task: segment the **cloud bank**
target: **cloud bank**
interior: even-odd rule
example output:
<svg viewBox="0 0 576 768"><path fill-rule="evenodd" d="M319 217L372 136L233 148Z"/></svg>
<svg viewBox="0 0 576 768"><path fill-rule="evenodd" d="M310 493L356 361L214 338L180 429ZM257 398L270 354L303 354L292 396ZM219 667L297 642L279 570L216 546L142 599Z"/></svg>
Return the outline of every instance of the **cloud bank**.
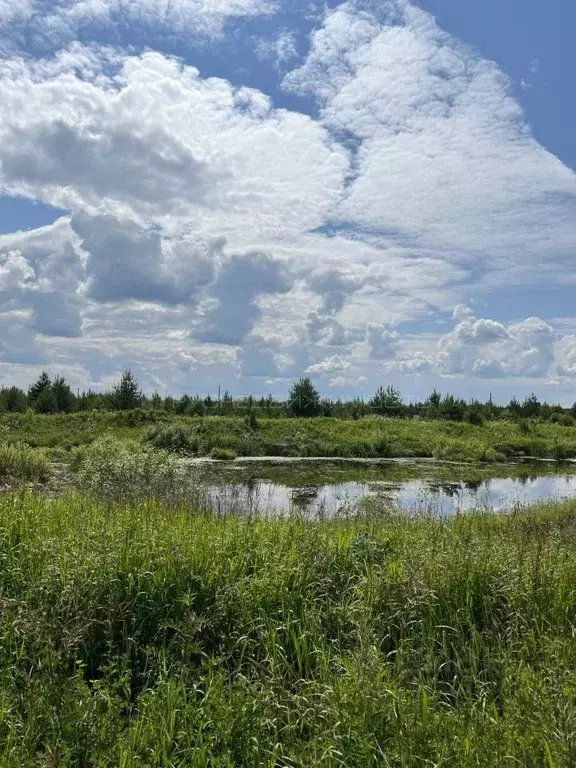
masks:
<svg viewBox="0 0 576 768"><path fill-rule="evenodd" d="M303 52L293 30L283 28L258 46L259 58L283 70L283 92L314 100L307 112L280 107L268 93L205 74L161 50L133 53L111 43L79 43L82 29L132 25L171 34L223 35L234 20L273 15L279 7L263 0L167 2L156 0L53 3L0 1L0 21L9 32L1 46L9 51L0 64L0 191L5 197L37 201L66 211L52 226L0 235L0 353L8 379L20 366L55 365L97 385L127 363L159 389L209 388L216 379L243 393L272 379L285 390L288 378L306 373L357 392L391 377L398 383L436 377L467 381L563 382L576 374L574 334L564 332L561 320L529 310L519 317L477 317L471 308L503 284L520 293L525 287L575 283L576 174L536 141L505 76L498 67L441 30L430 15L406 0L350 1L325 11ZM33 56L9 47L18 34L52 42L54 53Z"/></svg>

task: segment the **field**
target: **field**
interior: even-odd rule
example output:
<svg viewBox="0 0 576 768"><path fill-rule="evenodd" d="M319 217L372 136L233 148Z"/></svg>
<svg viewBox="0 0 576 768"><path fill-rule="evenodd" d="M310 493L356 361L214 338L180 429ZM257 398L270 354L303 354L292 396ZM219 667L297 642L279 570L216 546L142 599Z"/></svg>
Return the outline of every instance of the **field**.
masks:
<svg viewBox="0 0 576 768"><path fill-rule="evenodd" d="M411 420L370 417L356 420L329 418L299 419L293 418L259 419L251 426L246 419L229 417L178 417L162 411L137 411L80 413L67 415L0 414L0 443L25 443L31 447L49 449L53 455L64 454L74 447L89 444L103 435L122 439L142 439L156 447L188 455L214 455L224 458L239 456L315 456L384 458L389 457L431 457L459 461L504 461L520 456L561 459L576 458L576 427L547 422L533 421L514 422L502 420L488 421L482 425L440 420Z"/></svg>
<svg viewBox="0 0 576 768"><path fill-rule="evenodd" d="M570 766L576 763L576 560L574 556L575 502L508 516L472 515L444 523L434 519L381 516L361 521L307 525L302 522L216 518L151 502L117 506L73 495L51 500L27 492L0 496L0 738L3 766L359 766Z"/></svg>

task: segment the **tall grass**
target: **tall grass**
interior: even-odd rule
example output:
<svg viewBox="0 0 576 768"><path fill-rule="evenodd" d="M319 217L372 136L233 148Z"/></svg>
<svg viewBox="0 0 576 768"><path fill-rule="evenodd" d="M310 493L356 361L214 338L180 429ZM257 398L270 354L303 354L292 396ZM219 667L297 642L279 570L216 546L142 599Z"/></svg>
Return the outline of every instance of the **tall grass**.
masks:
<svg viewBox="0 0 576 768"><path fill-rule="evenodd" d="M405 457L436 458L455 461L503 461L518 457L566 459L576 457L576 432L558 424L534 423L527 433L511 422L487 422L482 425L444 421L411 421L396 419L366 418L354 421L331 418L301 419L260 419L258 429L250 429L245 420L237 418L209 417L180 420L151 426L142 432L142 442L176 453L192 455L209 455L214 448L230 450L241 456L313 456L375 458Z"/></svg>
<svg viewBox="0 0 576 768"><path fill-rule="evenodd" d="M0 443L0 483L17 481L42 482L48 479L50 472L50 463L43 452L32 449L26 445L8 445Z"/></svg>
<svg viewBox="0 0 576 768"><path fill-rule="evenodd" d="M134 503L150 499L163 502L166 506L177 506L184 503L199 505L201 493L194 473L166 451L156 450L150 447L142 447L137 443L129 441L122 441L107 437L75 450L72 466L75 471L74 485L84 493L102 500L116 502Z"/></svg>
<svg viewBox="0 0 576 768"><path fill-rule="evenodd" d="M110 506L77 495L53 501L32 495L0 497L0 746L3 766L342 766L571 766L576 764L576 610L575 503L508 516L473 516L444 523L434 519L389 518L309 525L297 520L270 521L198 516L185 509L167 511L158 503Z"/></svg>
<svg viewBox="0 0 576 768"><path fill-rule="evenodd" d="M241 456L320 456L374 458L401 457L433 457L457 461L504 461L521 456L560 459L576 458L576 432L574 427L548 422L487 421L483 424L435 420L416 421L370 417L354 420L331 418L297 419L288 418L258 419L256 425L241 417L188 417L172 415L164 411L135 410L124 412L88 412L42 416L37 414L0 414L0 439L6 442L50 449L56 453L89 444L105 436L123 439L143 440L147 444L178 454L209 456L213 449L231 451Z"/></svg>

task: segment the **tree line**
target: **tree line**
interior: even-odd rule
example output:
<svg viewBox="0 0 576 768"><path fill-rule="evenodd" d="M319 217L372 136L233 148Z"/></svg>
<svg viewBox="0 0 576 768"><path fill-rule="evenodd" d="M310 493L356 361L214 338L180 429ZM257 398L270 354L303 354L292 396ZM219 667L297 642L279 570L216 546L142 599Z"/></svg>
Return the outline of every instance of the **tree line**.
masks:
<svg viewBox="0 0 576 768"><path fill-rule="evenodd" d="M218 398L184 394L181 398L163 397L157 393L147 397L141 390L133 373L127 369L118 381L109 391L99 392L88 390L74 393L63 376L50 377L46 371L26 390L13 386L0 388L0 412L22 413L30 410L42 414L66 413L92 411L160 410L181 415L229 415L276 418L295 416L312 418L321 416L356 419L371 415L384 417L442 419L480 424L488 420L507 418L549 420L567 424L576 418L576 404L570 409L542 402L533 394L520 401L514 398L505 406L497 405L490 399L486 402L462 399L450 394L441 394L435 390L422 402L405 402L400 392L392 386L380 386L370 399L354 398L346 401L322 397L310 378L302 378L291 386L287 400L280 400L269 395L261 398L247 397L235 398L227 392Z"/></svg>

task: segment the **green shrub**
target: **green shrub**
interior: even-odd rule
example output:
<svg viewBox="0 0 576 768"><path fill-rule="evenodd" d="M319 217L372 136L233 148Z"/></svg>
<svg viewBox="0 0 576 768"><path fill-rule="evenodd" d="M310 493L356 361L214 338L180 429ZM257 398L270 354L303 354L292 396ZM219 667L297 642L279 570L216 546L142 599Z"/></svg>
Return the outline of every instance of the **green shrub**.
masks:
<svg viewBox="0 0 576 768"><path fill-rule="evenodd" d="M478 409L470 408L465 413L465 421L476 426L484 426L484 419L482 415Z"/></svg>
<svg viewBox="0 0 576 768"><path fill-rule="evenodd" d="M531 431L531 422L527 419L521 418L518 422L518 432L523 435L528 435Z"/></svg>
<svg viewBox="0 0 576 768"><path fill-rule="evenodd" d="M12 445L0 444L0 482L13 481L43 482L47 480L50 474L50 463L45 454L26 445Z"/></svg>
<svg viewBox="0 0 576 768"><path fill-rule="evenodd" d="M75 452L73 467L75 471L75 486L85 493L107 501L120 501L133 503L154 498L170 506L177 506L183 503L192 504L199 503L201 495L193 471L167 452L140 446L136 443L128 441L118 441L112 438L105 438Z"/></svg>
<svg viewBox="0 0 576 768"><path fill-rule="evenodd" d="M232 461L236 459L237 455L234 451L229 449L223 448L214 447L210 452L210 456L212 459L224 461Z"/></svg>
<svg viewBox="0 0 576 768"><path fill-rule="evenodd" d="M198 453L199 447L199 443L198 436L190 429L177 424L176 425L154 426L147 429L142 436L142 442L150 445L156 448L186 455L194 455Z"/></svg>

